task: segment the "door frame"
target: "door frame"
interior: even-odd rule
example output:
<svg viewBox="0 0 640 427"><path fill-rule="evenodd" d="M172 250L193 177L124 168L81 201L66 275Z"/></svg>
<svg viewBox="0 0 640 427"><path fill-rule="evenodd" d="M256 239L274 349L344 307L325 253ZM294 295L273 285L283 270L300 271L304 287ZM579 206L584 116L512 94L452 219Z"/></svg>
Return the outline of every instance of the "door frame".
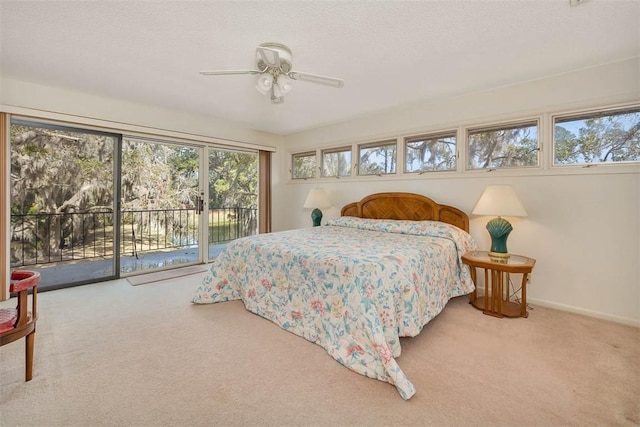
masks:
<svg viewBox="0 0 640 427"><path fill-rule="evenodd" d="M112 274L96 278L88 278L69 283L64 283L48 285L39 289L44 290L52 290L118 279L119 273L120 238L119 234L120 216L118 207L119 203L121 180L120 158L123 138L121 133L53 122L43 119L24 117L17 115L7 115L6 145L9 158L7 160L7 168L10 172L11 137L10 136L11 128L14 124L38 128L107 136L114 139L112 158L112 200L111 207L113 211L112 219L113 223L112 229L113 239L112 257L111 262ZM7 195L8 210L11 205L11 179L8 178L7 186L9 191ZM8 271L12 270L9 263ZM24 269L30 269L26 265Z"/></svg>

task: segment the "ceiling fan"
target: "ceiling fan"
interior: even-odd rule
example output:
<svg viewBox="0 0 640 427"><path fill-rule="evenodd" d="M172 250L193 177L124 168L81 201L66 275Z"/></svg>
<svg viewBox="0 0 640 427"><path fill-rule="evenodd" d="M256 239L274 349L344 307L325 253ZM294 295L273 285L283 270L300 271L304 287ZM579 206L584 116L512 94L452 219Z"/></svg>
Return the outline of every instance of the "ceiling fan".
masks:
<svg viewBox="0 0 640 427"><path fill-rule="evenodd" d="M343 87L344 83L342 79L325 76L292 70L292 52L288 47L282 44L269 42L261 44L256 48L256 64L257 70L220 70L200 71L200 74L207 75L227 75L244 74L259 75L258 81L256 87L262 94L269 94L272 103L277 104L284 102L284 94L288 93L292 88L291 80L298 80L321 84L338 88Z"/></svg>

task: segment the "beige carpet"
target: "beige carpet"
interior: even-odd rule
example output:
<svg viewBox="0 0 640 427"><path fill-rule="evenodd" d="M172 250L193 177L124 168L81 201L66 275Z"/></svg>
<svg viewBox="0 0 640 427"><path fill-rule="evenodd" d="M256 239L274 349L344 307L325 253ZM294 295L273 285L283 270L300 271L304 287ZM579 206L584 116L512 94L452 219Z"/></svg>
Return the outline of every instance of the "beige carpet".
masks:
<svg viewBox="0 0 640 427"><path fill-rule="evenodd" d="M0 348L0 425L9 427L30 426L222 426L243 425L322 426L350 425L497 426L627 426L640 424L640 329L535 306L528 319L495 319L472 308L464 297L451 301L443 313L428 325L418 338L402 339L403 355L397 360L419 391L410 401L403 401L393 386L352 373L328 356L324 350L244 310L241 302L196 306L188 302L203 274L134 287L122 280L42 293L39 300L40 310L33 381L24 383L23 343L14 343Z"/></svg>
<svg viewBox="0 0 640 427"><path fill-rule="evenodd" d="M191 266L145 274L130 277L126 279L130 284L135 286L150 283L171 279L194 274L202 273L206 271L207 267L203 265L194 265L196 266Z"/></svg>

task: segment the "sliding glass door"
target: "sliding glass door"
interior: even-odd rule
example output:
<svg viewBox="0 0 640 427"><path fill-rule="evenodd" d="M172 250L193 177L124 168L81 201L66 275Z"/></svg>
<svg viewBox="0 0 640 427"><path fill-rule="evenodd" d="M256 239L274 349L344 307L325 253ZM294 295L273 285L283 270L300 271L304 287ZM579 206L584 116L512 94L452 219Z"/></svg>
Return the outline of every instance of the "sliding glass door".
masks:
<svg viewBox="0 0 640 427"><path fill-rule="evenodd" d="M124 138L122 153L121 251L120 272L125 274L169 268L213 260L229 241L257 233L258 173L258 157L256 153L179 145L163 142Z"/></svg>
<svg viewBox="0 0 640 427"><path fill-rule="evenodd" d="M207 183L205 192L207 203L207 217L205 234L208 247L206 257L209 261L213 260L227 243L232 240L250 235L257 234L258 228L258 153L223 150L216 148L207 148Z"/></svg>
<svg viewBox="0 0 640 427"><path fill-rule="evenodd" d="M164 269L201 262L200 246L203 203L200 179L201 158L202 148L175 144L164 141L124 138L122 152L121 184L120 269L121 274L127 274Z"/></svg>
<svg viewBox="0 0 640 427"><path fill-rule="evenodd" d="M42 272L42 289L76 285L211 261L232 240L258 233L258 152L227 150L204 145L122 135L13 118L11 122L11 194L10 247L11 269L29 269Z"/></svg>
<svg viewBox="0 0 640 427"><path fill-rule="evenodd" d="M11 269L29 269L41 272L41 290L114 278L117 274L118 214L115 206L119 185L117 170L120 141L119 135L14 119L12 118L10 132L11 174L10 263Z"/></svg>

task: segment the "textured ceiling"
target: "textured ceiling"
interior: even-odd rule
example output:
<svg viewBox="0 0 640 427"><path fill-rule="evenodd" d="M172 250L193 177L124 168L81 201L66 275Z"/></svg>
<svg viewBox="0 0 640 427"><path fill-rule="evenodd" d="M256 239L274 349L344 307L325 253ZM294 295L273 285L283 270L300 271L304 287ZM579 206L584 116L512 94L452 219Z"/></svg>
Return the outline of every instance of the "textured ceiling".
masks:
<svg viewBox="0 0 640 427"><path fill-rule="evenodd" d="M384 1L30 1L0 1L0 71L8 77L196 113L233 121L244 127L279 134L288 134L392 109L414 105L435 99L522 82L629 58L640 56L640 0L583 0L578 6L570 7L570 0ZM297 81L292 92L286 95L284 104L274 105L255 89L255 76L202 76L197 71L207 69L253 69L256 45L269 41L287 44L293 51L293 69L345 79L345 86L340 89Z"/></svg>

